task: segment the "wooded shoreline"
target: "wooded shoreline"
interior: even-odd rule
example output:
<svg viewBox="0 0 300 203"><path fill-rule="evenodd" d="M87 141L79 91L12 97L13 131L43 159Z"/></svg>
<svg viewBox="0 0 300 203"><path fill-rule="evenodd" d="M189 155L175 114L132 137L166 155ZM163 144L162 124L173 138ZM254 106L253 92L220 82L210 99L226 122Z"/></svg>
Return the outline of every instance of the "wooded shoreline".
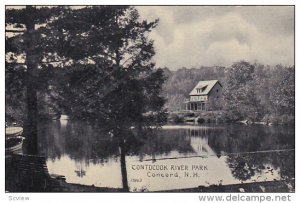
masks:
<svg viewBox="0 0 300 203"><path fill-rule="evenodd" d="M256 120L230 120L226 118L226 112L222 111L204 111L200 112L184 111L178 111L174 112L170 112L168 115L168 121L172 124L190 123L193 124L212 124L233 123L238 123L248 125L255 124L271 126L276 125L294 125L294 119L284 119L284 117Z"/></svg>

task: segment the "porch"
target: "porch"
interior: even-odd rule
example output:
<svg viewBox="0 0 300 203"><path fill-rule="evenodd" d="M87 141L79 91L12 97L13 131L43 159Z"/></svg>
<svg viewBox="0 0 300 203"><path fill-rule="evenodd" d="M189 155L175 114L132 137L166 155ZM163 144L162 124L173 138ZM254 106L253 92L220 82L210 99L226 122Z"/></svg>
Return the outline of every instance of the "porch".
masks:
<svg viewBox="0 0 300 203"><path fill-rule="evenodd" d="M185 110L200 111L204 111L208 110L206 108L206 103L204 102L188 102L186 103L185 104Z"/></svg>

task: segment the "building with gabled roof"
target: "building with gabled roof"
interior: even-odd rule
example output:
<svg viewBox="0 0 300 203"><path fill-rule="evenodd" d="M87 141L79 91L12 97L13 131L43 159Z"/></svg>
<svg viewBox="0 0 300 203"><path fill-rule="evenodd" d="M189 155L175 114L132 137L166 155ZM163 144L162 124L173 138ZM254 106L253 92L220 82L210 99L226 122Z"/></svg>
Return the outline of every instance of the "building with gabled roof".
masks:
<svg viewBox="0 0 300 203"><path fill-rule="evenodd" d="M186 100L185 104L185 108L186 110L197 111L218 110L220 110L222 106L222 102L223 100L222 96L223 88L221 84L218 80L207 80L205 81L199 81L198 83L189 94L189 99Z"/></svg>

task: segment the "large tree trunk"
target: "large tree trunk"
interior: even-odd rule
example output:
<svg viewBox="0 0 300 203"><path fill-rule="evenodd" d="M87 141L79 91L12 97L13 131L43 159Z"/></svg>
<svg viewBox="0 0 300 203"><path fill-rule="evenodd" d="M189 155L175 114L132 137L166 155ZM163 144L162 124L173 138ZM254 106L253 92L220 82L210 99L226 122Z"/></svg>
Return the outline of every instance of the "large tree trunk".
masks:
<svg viewBox="0 0 300 203"><path fill-rule="evenodd" d="M37 94L36 85L35 81L37 77L38 61L38 54L36 48L37 40L37 36L34 32L35 28L35 24L33 19L29 15L28 17L26 25L28 36L28 46L26 52L26 61L27 71L26 80L25 85L26 83L27 96L26 94L27 100L26 98L27 106L26 104L27 110L27 119L25 129L24 129L27 141L27 154L38 155L38 147L37 124L38 111L37 104ZM26 6L27 10L31 8L31 6Z"/></svg>
<svg viewBox="0 0 300 203"><path fill-rule="evenodd" d="M124 144L124 140L122 144L121 142L119 147L120 149L120 155L121 153L120 157L121 169L122 180L123 190L127 192L129 191L128 181L127 176L126 159L126 152Z"/></svg>
<svg viewBox="0 0 300 203"><path fill-rule="evenodd" d="M37 155L38 153L38 145L37 126L37 115L38 117L37 108L37 93L35 88L32 84L28 84L30 85L27 85L27 121L26 126L27 128L25 132L26 133L27 145L27 152L28 154Z"/></svg>

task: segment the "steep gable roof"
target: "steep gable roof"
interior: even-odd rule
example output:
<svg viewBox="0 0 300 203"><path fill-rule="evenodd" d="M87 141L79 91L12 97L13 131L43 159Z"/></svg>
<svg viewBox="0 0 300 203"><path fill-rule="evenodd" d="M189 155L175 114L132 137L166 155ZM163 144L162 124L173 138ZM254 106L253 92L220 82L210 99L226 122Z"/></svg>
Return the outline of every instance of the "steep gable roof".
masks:
<svg viewBox="0 0 300 203"><path fill-rule="evenodd" d="M218 80L209 80L205 81L199 81L198 83L190 93L189 95L191 96L192 95L207 95L215 85L217 82L218 84ZM198 92L197 89L201 89L201 92Z"/></svg>

